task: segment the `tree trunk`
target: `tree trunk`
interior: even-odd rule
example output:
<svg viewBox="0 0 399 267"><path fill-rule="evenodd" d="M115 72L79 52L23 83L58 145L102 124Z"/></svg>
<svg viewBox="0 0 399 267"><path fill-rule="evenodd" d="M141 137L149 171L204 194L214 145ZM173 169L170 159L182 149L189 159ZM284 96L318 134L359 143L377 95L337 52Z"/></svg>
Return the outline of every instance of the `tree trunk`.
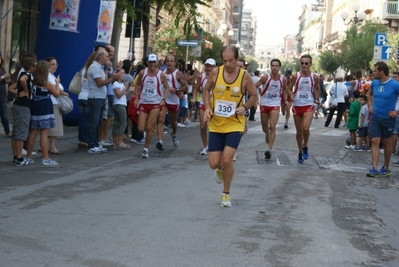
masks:
<svg viewBox="0 0 399 267"><path fill-rule="evenodd" d="M114 46L115 51L115 55L113 59L113 66L115 66L119 59L117 57L118 55L120 38L122 30L122 25L119 23L117 22L122 21L123 16L125 11L117 7L115 11L114 22L113 30L112 32L111 45Z"/></svg>
<svg viewBox="0 0 399 267"><path fill-rule="evenodd" d="M149 33L149 17L144 15L142 17L143 36L143 55L142 62L145 62L145 60L147 56L148 51ZM144 1L143 4L143 12L147 14L150 14L151 5L150 1Z"/></svg>

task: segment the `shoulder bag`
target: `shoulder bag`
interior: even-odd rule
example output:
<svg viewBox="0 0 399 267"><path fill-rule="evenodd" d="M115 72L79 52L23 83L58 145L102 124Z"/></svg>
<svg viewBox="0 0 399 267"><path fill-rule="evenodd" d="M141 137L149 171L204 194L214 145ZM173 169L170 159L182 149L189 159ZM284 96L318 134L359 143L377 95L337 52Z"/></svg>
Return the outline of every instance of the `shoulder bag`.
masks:
<svg viewBox="0 0 399 267"><path fill-rule="evenodd" d="M63 114L67 114L71 112L73 109L73 102L71 98L65 95L61 95L57 98L58 104L59 102L60 109Z"/></svg>
<svg viewBox="0 0 399 267"><path fill-rule="evenodd" d="M84 66L80 71L75 74L69 85L68 92L70 92L77 95L79 94L81 90L81 86L82 82L81 79L82 79L81 75L84 68Z"/></svg>

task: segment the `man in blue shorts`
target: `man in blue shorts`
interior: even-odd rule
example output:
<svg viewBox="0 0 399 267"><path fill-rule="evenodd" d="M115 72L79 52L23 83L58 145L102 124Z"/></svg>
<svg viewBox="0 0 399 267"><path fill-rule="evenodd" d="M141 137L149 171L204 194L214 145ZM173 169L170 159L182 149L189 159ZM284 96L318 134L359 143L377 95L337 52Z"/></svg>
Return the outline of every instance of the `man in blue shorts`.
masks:
<svg viewBox="0 0 399 267"><path fill-rule="evenodd" d="M394 99L398 99L399 93L399 83L389 77L389 69L386 63L382 62L377 62L374 66L374 75L375 79L372 81L370 89L368 93L368 100L369 110L371 114L370 123L370 136L372 143L371 154L373 167L366 176L370 177L390 176L391 172L389 166L392 149L391 139L396 118L399 114L399 113L395 108L396 101L391 101ZM384 164L378 172L379 148L380 141L382 141L384 148Z"/></svg>

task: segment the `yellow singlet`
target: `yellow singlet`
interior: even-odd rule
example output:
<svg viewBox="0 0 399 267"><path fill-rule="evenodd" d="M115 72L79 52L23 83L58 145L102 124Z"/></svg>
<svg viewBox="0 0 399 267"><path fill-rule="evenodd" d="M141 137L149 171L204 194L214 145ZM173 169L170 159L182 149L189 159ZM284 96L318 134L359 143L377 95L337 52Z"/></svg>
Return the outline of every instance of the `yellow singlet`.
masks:
<svg viewBox="0 0 399 267"><path fill-rule="evenodd" d="M244 105L244 95L242 92L242 84L245 71L246 70L240 69L237 77L233 83L227 83L224 79L224 66L219 67L216 82L212 89L211 106L213 114L209 121L208 126L210 132L222 133L239 132L243 132L244 130L246 119L244 115L240 116L235 113L237 108Z"/></svg>

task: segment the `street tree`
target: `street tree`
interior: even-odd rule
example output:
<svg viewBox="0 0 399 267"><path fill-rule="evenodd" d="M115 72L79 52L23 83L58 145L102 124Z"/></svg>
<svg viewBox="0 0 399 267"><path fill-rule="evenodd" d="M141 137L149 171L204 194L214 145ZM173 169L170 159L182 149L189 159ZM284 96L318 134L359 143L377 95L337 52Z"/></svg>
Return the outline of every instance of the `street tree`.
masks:
<svg viewBox="0 0 399 267"><path fill-rule="evenodd" d="M386 26L375 21L365 21L365 24L358 31L358 27L355 25L346 31L346 36L344 40L341 45L341 50L343 61L343 66L346 71L354 72L360 69L363 73L371 68L373 58L374 42L375 32L386 32Z"/></svg>
<svg viewBox="0 0 399 267"><path fill-rule="evenodd" d="M324 50L326 51L321 52L319 56L319 65L320 69L331 75L335 77L338 68L343 64L342 56L339 52L328 50Z"/></svg>
<svg viewBox="0 0 399 267"><path fill-rule="evenodd" d="M155 7L156 11L155 15L157 19L161 10L165 10L169 15L173 14L174 19L174 24L177 26L182 25L184 33L188 35L193 31L199 32L200 26L199 19L201 15L198 11L198 6L209 6L208 4L212 2L212 0L142 0L142 7L139 9L133 7L133 0L117 0L117 7L113 32L112 43L116 49L119 45L119 41L121 32L122 18L124 12L128 12L126 14L134 19L141 15L143 35L143 56L145 57L147 53L147 49L149 41L150 21L151 16L150 15L151 6Z"/></svg>

